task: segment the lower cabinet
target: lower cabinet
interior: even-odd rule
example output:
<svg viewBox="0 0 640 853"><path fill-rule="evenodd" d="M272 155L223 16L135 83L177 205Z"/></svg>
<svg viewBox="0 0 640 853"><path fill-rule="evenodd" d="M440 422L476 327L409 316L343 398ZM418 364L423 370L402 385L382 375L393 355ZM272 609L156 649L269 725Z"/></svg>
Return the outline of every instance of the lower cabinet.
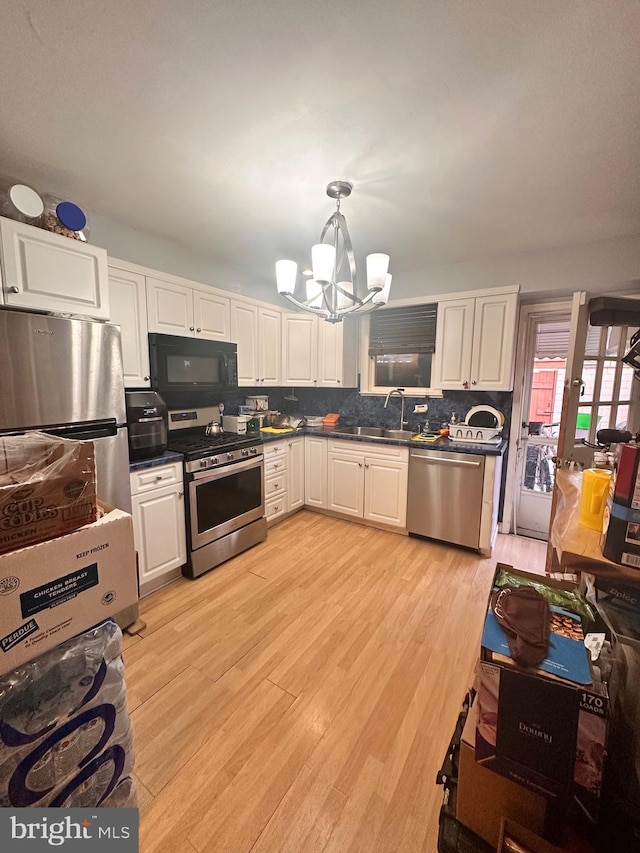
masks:
<svg viewBox="0 0 640 853"><path fill-rule="evenodd" d="M305 452L304 469L305 477L304 486L305 490L304 501L305 506L323 509L327 509L327 455L328 443L327 438L310 435L304 437Z"/></svg>
<svg viewBox="0 0 640 853"><path fill-rule="evenodd" d="M264 468L265 510L267 521L272 522L304 506L304 486L305 482L304 459L304 437L300 436L276 442L269 442L264 445Z"/></svg>
<svg viewBox="0 0 640 853"><path fill-rule="evenodd" d="M327 509L336 512L376 523L406 528L407 487L408 483L408 447L381 445L335 440L330 440L327 455Z"/></svg>
<svg viewBox="0 0 640 853"><path fill-rule="evenodd" d="M136 470L130 474L132 498L132 513L135 545L138 553L140 596L146 595L181 575L181 568L186 562L186 549L184 495L182 464L178 463Z"/></svg>

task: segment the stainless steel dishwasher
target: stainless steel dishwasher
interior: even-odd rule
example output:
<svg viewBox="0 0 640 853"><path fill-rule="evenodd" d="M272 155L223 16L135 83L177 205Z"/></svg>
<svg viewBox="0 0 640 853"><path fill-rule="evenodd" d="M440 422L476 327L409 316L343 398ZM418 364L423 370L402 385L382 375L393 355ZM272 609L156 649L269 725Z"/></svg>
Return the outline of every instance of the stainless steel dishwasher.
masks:
<svg viewBox="0 0 640 853"><path fill-rule="evenodd" d="M476 549L479 548L485 456L445 451L441 452L425 448L410 449L407 521L408 532Z"/></svg>

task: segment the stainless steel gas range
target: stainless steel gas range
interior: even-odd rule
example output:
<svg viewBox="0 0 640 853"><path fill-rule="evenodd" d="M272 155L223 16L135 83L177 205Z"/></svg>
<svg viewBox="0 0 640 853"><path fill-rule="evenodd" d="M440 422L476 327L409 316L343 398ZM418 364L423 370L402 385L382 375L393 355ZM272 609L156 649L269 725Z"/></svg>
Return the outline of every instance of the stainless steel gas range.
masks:
<svg viewBox="0 0 640 853"><path fill-rule="evenodd" d="M206 407L201 409L175 410L169 412L168 449L183 454L186 501L186 520L188 561L182 572L188 577L195 578L266 538L267 530L264 502L263 475L263 450L261 438L225 433L218 435L205 435L205 427L212 421L219 421L218 409Z"/></svg>

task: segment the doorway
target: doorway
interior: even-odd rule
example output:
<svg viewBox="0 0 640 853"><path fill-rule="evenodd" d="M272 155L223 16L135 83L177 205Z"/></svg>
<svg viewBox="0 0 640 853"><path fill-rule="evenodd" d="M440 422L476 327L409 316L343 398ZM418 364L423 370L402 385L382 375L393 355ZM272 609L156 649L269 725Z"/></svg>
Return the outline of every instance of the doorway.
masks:
<svg viewBox="0 0 640 853"><path fill-rule="evenodd" d="M514 527L517 534L544 540L548 537L557 450L571 318L570 310L556 310L550 309L531 313L525 318L525 346L522 394L520 407L522 423L517 447L516 490L514 505Z"/></svg>

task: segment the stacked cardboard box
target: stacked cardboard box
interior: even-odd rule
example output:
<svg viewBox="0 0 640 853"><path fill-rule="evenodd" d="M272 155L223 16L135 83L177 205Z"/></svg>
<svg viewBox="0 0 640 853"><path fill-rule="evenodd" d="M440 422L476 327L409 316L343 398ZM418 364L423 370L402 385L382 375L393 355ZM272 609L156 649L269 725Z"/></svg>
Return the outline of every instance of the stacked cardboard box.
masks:
<svg viewBox="0 0 640 853"><path fill-rule="evenodd" d="M0 438L0 657L0 674L7 672L135 603L138 590L131 515L104 505L98 513L93 443L55 438L40 432Z"/></svg>
<svg viewBox="0 0 640 853"><path fill-rule="evenodd" d="M533 832L557 841L569 810L577 803L581 813L594 823L598 817L609 716L609 701L606 688L593 676L583 635L590 628L588 608L575 585L516 570L499 563L493 581L502 583L507 572L511 585L535 583L547 586L552 603L550 640L546 657L535 667L517 666L512 659L507 637L495 618L489 599L477 671L477 696L462 737L457 805L458 820L494 846L499 842L502 818L512 818ZM568 608L579 611L584 605L583 616Z"/></svg>
<svg viewBox="0 0 640 853"><path fill-rule="evenodd" d="M640 445L618 444L613 475L603 522L603 531L601 539L602 552L607 559L640 570Z"/></svg>

